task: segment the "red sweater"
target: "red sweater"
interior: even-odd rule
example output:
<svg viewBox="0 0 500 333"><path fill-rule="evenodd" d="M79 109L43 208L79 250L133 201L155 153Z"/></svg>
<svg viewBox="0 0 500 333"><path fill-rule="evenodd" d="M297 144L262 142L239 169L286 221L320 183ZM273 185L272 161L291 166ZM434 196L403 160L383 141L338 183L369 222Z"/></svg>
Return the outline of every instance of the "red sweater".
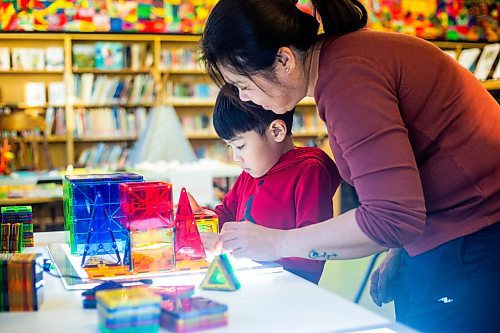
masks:
<svg viewBox="0 0 500 333"><path fill-rule="evenodd" d="M410 255L418 255L453 239L469 234L500 221L500 106L470 72L431 43L406 35L363 30L327 40L321 50L315 97L320 116L327 124L330 143L340 173L345 180L354 185L359 195L361 204L356 213L357 223L365 234L377 243L387 247L405 247Z"/></svg>
<svg viewBox="0 0 500 333"><path fill-rule="evenodd" d="M334 163L320 148L302 147L293 149L282 155L278 163L271 168L267 174L259 178L253 178L248 173L244 172L239 176L234 185L225 197L222 204L215 208L220 220L220 227L226 221L250 221L266 227L285 230L302 227L329 219L333 216L333 205L332 198L340 182L340 176ZM285 269L316 283L319 281L323 270L324 262L297 258L287 258L279 261Z"/></svg>

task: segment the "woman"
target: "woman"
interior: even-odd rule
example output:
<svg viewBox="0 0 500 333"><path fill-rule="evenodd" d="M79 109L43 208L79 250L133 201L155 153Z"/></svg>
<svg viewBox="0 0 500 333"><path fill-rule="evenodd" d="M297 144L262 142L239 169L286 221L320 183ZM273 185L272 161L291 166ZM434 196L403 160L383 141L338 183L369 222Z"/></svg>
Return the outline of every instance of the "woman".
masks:
<svg viewBox="0 0 500 333"><path fill-rule="evenodd" d="M397 320L424 331L491 331L500 326L500 307L496 304L500 298L500 166L500 106L470 73L432 44L410 36L364 30L368 14L358 0L312 0L317 17L321 21L324 33L318 35L319 23L315 18L298 10L293 0L220 0L209 16L202 40L203 58L211 76L220 83L229 83L238 87L240 100L253 102L277 113L283 113L293 108L304 96L314 96L320 116L326 123L331 147L342 177L356 188L360 199L359 207L327 221L295 230L274 230L244 222L225 224L219 241L235 255L260 260L274 260L284 257L298 257L322 260L357 258L391 249L385 260L372 277L371 295L376 303L389 302L396 296ZM403 270L401 288L395 288L399 279Z"/></svg>

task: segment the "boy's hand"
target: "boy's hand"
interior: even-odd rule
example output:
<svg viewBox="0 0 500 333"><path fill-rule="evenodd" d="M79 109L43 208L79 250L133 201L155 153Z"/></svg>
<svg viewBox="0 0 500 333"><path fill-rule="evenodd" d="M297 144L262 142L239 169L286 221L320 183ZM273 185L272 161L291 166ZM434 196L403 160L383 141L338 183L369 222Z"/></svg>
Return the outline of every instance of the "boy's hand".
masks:
<svg viewBox="0 0 500 333"><path fill-rule="evenodd" d="M211 262L213 258L214 257L221 254L221 250L220 245L217 249L216 246L217 242L218 243L220 235L219 233L205 232L200 232L200 236L204 247L207 258L207 260Z"/></svg>
<svg viewBox="0 0 500 333"><path fill-rule="evenodd" d="M216 244L216 248L221 247L224 251L231 252L235 258L247 258L260 261L272 261L280 259L279 250L281 243L282 245L285 230L272 229L254 224L250 222L226 222L223 226L218 243Z"/></svg>

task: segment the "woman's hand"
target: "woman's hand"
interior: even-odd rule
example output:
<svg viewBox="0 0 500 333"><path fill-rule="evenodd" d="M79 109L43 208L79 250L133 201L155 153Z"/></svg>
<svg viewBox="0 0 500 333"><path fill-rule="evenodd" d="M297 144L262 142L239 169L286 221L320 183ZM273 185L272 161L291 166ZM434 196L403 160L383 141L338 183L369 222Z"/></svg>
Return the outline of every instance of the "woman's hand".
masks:
<svg viewBox="0 0 500 333"><path fill-rule="evenodd" d="M281 259L280 252L280 247L283 243L285 230L281 230L273 229L257 225L253 223L244 221L246 222L226 222L223 226L219 240L215 247L221 247L226 252L231 252L234 257L239 258L247 258L260 261L272 261Z"/></svg>
<svg viewBox="0 0 500 333"><path fill-rule="evenodd" d="M391 249L380 265L378 267L373 273L371 277L370 292L372 299L377 306L382 306L383 303L389 303L394 300L396 290L399 286L402 278L402 263L403 249Z"/></svg>

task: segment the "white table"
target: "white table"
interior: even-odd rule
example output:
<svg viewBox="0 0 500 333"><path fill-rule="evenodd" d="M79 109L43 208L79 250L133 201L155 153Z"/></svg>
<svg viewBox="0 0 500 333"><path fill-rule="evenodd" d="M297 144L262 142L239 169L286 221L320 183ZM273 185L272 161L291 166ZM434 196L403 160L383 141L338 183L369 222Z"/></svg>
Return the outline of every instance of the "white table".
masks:
<svg viewBox="0 0 500 333"><path fill-rule="evenodd" d="M318 332L351 331L361 327L393 325L388 320L288 272L260 275L237 275L241 283L241 289L234 292L228 292L196 290L196 295L206 297L228 305L229 326L209 332ZM98 332L98 320L96 310L82 309L81 291L66 291L59 279L45 274L45 299L38 312L0 313L0 332L68 332L72 333L85 332ZM63 232L35 233L35 245L40 246L53 242L63 242ZM203 278L203 275L185 277L180 281L172 281L171 285L180 284L193 284L198 286ZM408 332L404 329L397 332Z"/></svg>

